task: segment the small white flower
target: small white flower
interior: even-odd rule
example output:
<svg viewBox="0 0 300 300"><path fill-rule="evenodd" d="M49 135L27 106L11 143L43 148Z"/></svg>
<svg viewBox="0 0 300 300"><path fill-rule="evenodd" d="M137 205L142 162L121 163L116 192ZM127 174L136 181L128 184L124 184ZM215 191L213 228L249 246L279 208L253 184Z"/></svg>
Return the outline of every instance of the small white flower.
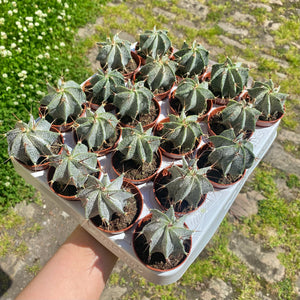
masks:
<svg viewBox="0 0 300 300"><path fill-rule="evenodd" d="M56 44L54 47L55 50L58 50L59 48Z"/></svg>
<svg viewBox="0 0 300 300"><path fill-rule="evenodd" d="M37 28L40 24L38 22L35 22L34 24Z"/></svg>
<svg viewBox="0 0 300 300"><path fill-rule="evenodd" d="M0 18L0 25L4 25L5 21L5 19L4 18Z"/></svg>
<svg viewBox="0 0 300 300"><path fill-rule="evenodd" d="M28 85L30 89L34 89L34 86L31 84Z"/></svg>
<svg viewBox="0 0 300 300"><path fill-rule="evenodd" d="M63 19L62 16L58 15L60 16L57 16L57 18L58 20L62 20Z"/></svg>
<svg viewBox="0 0 300 300"><path fill-rule="evenodd" d="M64 42L60 42L60 46L63 47L65 47L65 43Z"/></svg>
<svg viewBox="0 0 300 300"><path fill-rule="evenodd" d="M44 55L40 54L36 57L39 59L43 59L43 56Z"/></svg>
<svg viewBox="0 0 300 300"><path fill-rule="evenodd" d="M38 67L41 65L39 63L35 63L35 66Z"/></svg>
<svg viewBox="0 0 300 300"><path fill-rule="evenodd" d="M33 17L26 17L25 20L29 22L33 22Z"/></svg>
<svg viewBox="0 0 300 300"><path fill-rule="evenodd" d="M23 41L24 40L20 39L19 38L18 43L22 43Z"/></svg>
<svg viewBox="0 0 300 300"><path fill-rule="evenodd" d="M43 38L43 37L39 35L37 38L39 39L37 40L42 40Z"/></svg>
<svg viewBox="0 0 300 300"><path fill-rule="evenodd" d="M7 56L11 57L12 56L12 52L9 50L7 50Z"/></svg>
<svg viewBox="0 0 300 300"><path fill-rule="evenodd" d="M65 72L68 73L69 71L68 67L66 70L65 68Z"/></svg>
<svg viewBox="0 0 300 300"><path fill-rule="evenodd" d="M50 46L49 48L48 44L45 48L46 50L50 50Z"/></svg>
<svg viewBox="0 0 300 300"><path fill-rule="evenodd" d="M69 16L68 14L67 19L70 20L71 18L70 14Z"/></svg>
<svg viewBox="0 0 300 300"><path fill-rule="evenodd" d="M57 0L58 3L61 4L61 0Z"/></svg>
<svg viewBox="0 0 300 300"><path fill-rule="evenodd" d="M7 55L7 50L2 50L1 52L1 56L4 57L8 56Z"/></svg>
<svg viewBox="0 0 300 300"><path fill-rule="evenodd" d="M47 70L48 68L45 64L43 67L44 70Z"/></svg>
<svg viewBox="0 0 300 300"><path fill-rule="evenodd" d="M3 78L7 78L9 76L5 73L3 73L2 76Z"/></svg>
<svg viewBox="0 0 300 300"><path fill-rule="evenodd" d="M12 88L9 86L8 86L6 87L6 91L8 91Z"/></svg>
<svg viewBox="0 0 300 300"><path fill-rule="evenodd" d="M11 46L12 49L16 48L17 44L16 46L16 43L12 43Z"/></svg>
<svg viewBox="0 0 300 300"><path fill-rule="evenodd" d="M17 48L16 52L17 51L19 53L23 52L22 51L22 49L21 48Z"/></svg>
<svg viewBox="0 0 300 300"><path fill-rule="evenodd" d="M14 105L18 105L20 103L18 101L14 101L13 103Z"/></svg>
<svg viewBox="0 0 300 300"><path fill-rule="evenodd" d="M41 35L44 36L47 34L45 32L41 32Z"/></svg>
<svg viewBox="0 0 300 300"><path fill-rule="evenodd" d="M5 46L0 46L0 51L1 51L5 50Z"/></svg>
<svg viewBox="0 0 300 300"><path fill-rule="evenodd" d="M65 30L68 31L70 30L69 27L66 27Z"/></svg>
<svg viewBox="0 0 300 300"><path fill-rule="evenodd" d="M33 28L34 26L34 24L33 23L29 23L28 26L29 28Z"/></svg>
<svg viewBox="0 0 300 300"><path fill-rule="evenodd" d="M64 6L67 10L69 7L70 6L66 3L64 3Z"/></svg>
<svg viewBox="0 0 300 300"><path fill-rule="evenodd" d="M7 188L10 184L10 182L5 182L4 184Z"/></svg>
<svg viewBox="0 0 300 300"><path fill-rule="evenodd" d="M45 58L49 59L50 57L50 55L47 51L44 55Z"/></svg>
<svg viewBox="0 0 300 300"><path fill-rule="evenodd" d="M7 34L5 32L1 32L1 38L3 39L7 39Z"/></svg>
<svg viewBox="0 0 300 300"><path fill-rule="evenodd" d="M49 29L49 32L53 32L53 30L50 26L48 29Z"/></svg>
<svg viewBox="0 0 300 300"><path fill-rule="evenodd" d="M44 75L47 76L49 74L46 72L44 72Z"/></svg>
<svg viewBox="0 0 300 300"><path fill-rule="evenodd" d="M39 17L43 17L43 12L40 10L38 10L34 13Z"/></svg>
<svg viewBox="0 0 300 300"><path fill-rule="evenodd" d="M17 5L17 3L16 2L12 2L12 4L15 8Z"/></svg>
<svg viewBox="0 0 300 300"><path fill-rule="evenodd" d="M25 32L29 31L28 30L24 25L23 30Z"/></svg>
<svg viewBox="0 0 300 300"><path fill-rule="evenodd" d="M13 9L13 13L18 13L18 9Z"/></svg>
<svg viewBox="0 0 300 300"><path fill-rule="evenodd" d="M20 87L24 88L22 87L24 87L24 83L20 83Z"/></svg>
<svg viewBox="0 0 300 300"><path fill-rule="evenodd" d="M9 180L11 178L8 176L6 176L6 180ZM3 122L3 120L0 120L1 125Z"/></svg>
<svg viewBox="0 0 300 300"><path fill-rule="evenodd" d="M14 13L10 10L7 12L9 16L12 16L13 14Z"/></svg>

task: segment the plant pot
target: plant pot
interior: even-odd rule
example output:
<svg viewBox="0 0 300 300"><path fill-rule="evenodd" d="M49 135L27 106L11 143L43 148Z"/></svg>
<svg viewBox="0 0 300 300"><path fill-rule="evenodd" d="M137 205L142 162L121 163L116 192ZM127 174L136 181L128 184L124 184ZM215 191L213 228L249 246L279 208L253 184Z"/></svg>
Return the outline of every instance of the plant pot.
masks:
<svg viewBox="0 0 300 300"><path fill-rule="evenodd" d="M202 138L202 135L196 142L196 144L194 148L186 152L179 153L181 152L177 151L172 151L172 147L171 143L165 144L166 145L161 145L159 148L162 154L166 157L177 160L182 159L182 156L189 156L193 154L193 153L200 143ZM163 124L168 122L170 121L169 117L163 119L159 122L157 124L154 128L154 135L159 136L160 136L160 133L159 133L163 128Z"/></svg>
<svg viewBox="0 0 300 300"><path fill-rule="evenodd" d="M115 173L119 176L124 173L124 178L128 181L132 183L137 185L145 183L150 181L154 178L157 173L159 168L160 168L162 160L162 156L160 151L158 150L154 155L153 160L155 159L154 163L153 161L152 169L156 169L155 170L154 172L147 172L152 174L147 174L146 177L140 176L143 177L139 179L131 178L129 176L133 177L137 175L141 174L146 171L149 171L151 166L147 165L141 170L139 165L137 164L132 160L126 161L122 161L124 156L120 153L122 152L117 151L113 154L111 159L112 163L112 167Z"/></svg>
<svg viewBox="0 0 300 300"><path fill-rule="evenodd" d="M59 124L55 124L55 122L52 117L51 117L47 114L47 110L45 106L40 106L39 109L39 114L40 118L45 117L47 121L51 123L51 128L55 128L59 131L62 132L66 132L71 131L75 120L79 117L81 117L85 114L86 106L87 105L83 104L81 113L77 116L73 118L72 116L69 117L67 121L67 123Z"/></svg>
<svg viewBox="0 0 300 300"><path fill-rule="evenodd" d="M100 216L99 215L92 218L90 220L98 229L107 233L114 234L118 234L125 231L129 230L137 221L140 217L141 213L143 209L143 198L141 193L139 189L133 184L126 180L123 180L123 187L129 190L130 190L130 192L134 194L135 203L130 204L132 205L129 207L128 206L124 208L125 214L127 219L123 219L117 215L115 215L115 222L113 221L114 224L119 224L116 222L124 222L124 228L118 229L110 229L109 226L105 226L101 220ZM131 206L134 206L134 204L135 204L136 208L136 212L134 215L130 215L130 213Z"/></svg>
<svg viewBox="0 0 300 300"><path fill-rule="evenodd" d="M241 175L237 178L233 180L232 178L225 178L222 171L216 168L213 168L207 172L207 178L215 188L220 189L225 189L230 187L241 180L245 175L246 170L245 169L242 175ZM198 168L208 167L210 165L208 161L208 157L211 152L212 152L213 148L213 143L209 142L200 147L200 148L197 152L196 156L198 160L197 164Z"/></svg>
<svg viewBox="0 0 300 300"><path fill-rule="evenodd" d="M185 250L188 254L184 255L176 261L176 258L170 257L170 260L173 265L165 266L167 265L164 258L162 254L157 252L152 254L150 259L150 263L147 261L149 256L149 247L144 236L140 232L145 225L151 220L152 214L148 214L142 219L138 222L137 226L134 231L133 236L133 248L136 255L143 264L148 268L154 271L160 272L164 272L173 270L181 266L186 260L191 251L192 245L192 237L184 242ZM165 268L158 267L157 265L163 265ZM186 224L185 225L187 228Z"/></svg>
<svg viewBox="0 0 300 300"><path fill-rule="evenodd" d="M186 201L182 201L182 203L180 204L176 204L168 197L168 193L167 189L163 186L170 180L171 176L169 172L170 167L172 166L167 166L169 167L165 168L157 174L154 180L153 188L154 196L156 201L159 205L162 210L165 211L169 209L171 205L173 205L176 217L180 217L184 215L189 214L197 210L204 202L206 200L207 194L203 195L202 195L201 199L198 204L197 207L191 208ZM181 166L183 165L179 165L177 166Z"/></svg>
<svg viewBox="0 0 300 300"><path fill-rule="evenodd" d="M169 99L172 91L175 85L175 81L170 88L164 92L159 93L155 93L154 96L157 101L161 101L167 98L168 99Z"/></svg>
<svg viewBox="0 0 300 300"><path fill-rule="evenodd" d="M103 156L109 153L114 149L116 148L121 138L122 134L122 128L119 126L117 126L117 137L110 138L107 144L110 144L111 146L105 148L103 145L100 148L98 147L93 148L88 151L95 153L96 153L98 157L101 156ZM76 130L73 129L73 137L76 144L77 144L78 140ZM86 140L85 140L80 141L88 147Z"/></svg>
<svg viewBox="0 0 300 300"><path fill-rule="evenodd" d="M269 127L280 121L282 119L284 115L284 113L279 112L278 114L278 118L267 121L258 119L256 123L256 126L263 127Z"/></svg>
<svg viewBox="0 0 300 300"><path fill-rule="evenodd" d="M126 116L122 118L122 122L121 120L120 123L123 127L130 127L132 128L136 126L138 122L141 122L143 127L144 131L150 128L154 127L154 126L157 122L158 119L161 112L161 110L160 106L158 102L154 97L152 100L152 101L154 104L153 112L155 109L156 113L155 119L149 122L149 120L145 119L146 116L150 116L154 113L151 113L151 107L150 109L150 113L148 114L142 114L137 116L136 120L132 121L133 120L129 117L126 117ZM124 122L124 118L127 121L127 119L130 121L126 122Z"/></svg>
<svg viewBox="0 0 300 300"><path fill-rule="evenodd" d="M54 167L50 167L48 171L47 177L47 181L50 188L55 194L66 200L70 201L77 200L81 200L75 195L77 195L77 191L78 192L76 187L72 185L66 186L64 188L66 191L66 193L64 194L59 193L58 190L59 183L53 182L52 184L51 181L52 180L54 173L55 169ZM99 179L101 175L101 166L99 161L97 159L97 164L99 171L95 174L93 175ZM69 192L72 195L68 195Z"/></svg>

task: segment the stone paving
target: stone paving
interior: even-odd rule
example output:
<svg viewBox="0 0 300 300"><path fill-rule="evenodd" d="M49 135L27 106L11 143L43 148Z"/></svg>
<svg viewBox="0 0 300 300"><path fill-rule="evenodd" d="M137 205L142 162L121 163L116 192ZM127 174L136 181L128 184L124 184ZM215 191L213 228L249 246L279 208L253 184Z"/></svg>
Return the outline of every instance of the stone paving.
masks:
<svg viewBox="0 0 300 300"><path fill-rule="evenodd" d="M56 207L50 202L44 200L41 205L33 203L26 205L22 203L15 207L15 212L26 219L25 227L31 228L37 219L42 228L36 233L26 232L22 237L18 237L17 233L8 232L15 235L15 239L22 239L28 247L28 252L21 260L15 254L9 254L4 257L0 257L0 281L6 283L5 291L0 289L0 299L13 299L34 276L33 272L30 272L28 266L43 266L77 225L70 216ZM233 232L230 238L229 250L233 252L249 269L270 284L283 280L285 269L276 256L284 250L280 248L266 249L258 242L250 239L237 232ZM295 133L286 129L281 129L275 142L263 160L274 167L288 174L293 173L300 177L300 159L285 151L283 145L285 141L291 142L298 147L300 147L299 127ZM247 191L239 194L229 212L230 219L240 219L257 214L258 210L258 202L264 199L263 195L254 191ZM210 300L215 299L234 299L234 291L230 284L225 282L219 278L213 278L202 285L197 297L194 295L194 299ZM225 33L229 33L230 37L224 35L219 38L224 43L232 45L238 49L245 49L245 45L239 42L239 37L248 36L248 30L238 27L238 22L234 26L225 19L217 24ZM182 0L178 2L178 6L194 15L201 20L205 20L209 11L205 1L189 0ZM264 23L261 38L257 41L272 49L274 40L269 33L278 30L280 23L269 20ZM100 300L119 299L127 293L127 288L123 286L107 286ZM78 40L96 33L96 27L103 25L103 17L99 17L95 24L90 24L80 29L76 38ZM177 14L160 7L153 8L157 15L163 15L170 20L169 29L178 32L178 36L184 37L184 33L174 27L174 20ZM280 0L271 0L267 3L249 3L252 9L260 8L269 12L284 5ZM281 194L288 200L295 199L299 191L291 190L286 187L285 183L279 179L276 183ZM231 15L236 22L242 19L255 24L255 20L252 15L236 11ZM93 70L98 69L95 60L97 48L93 47L86 53ZM263 57L274 60L283 68L288 68L288 62L284 60L262 53ZM187 20L183 18L178 24L190 28L197 28L197 22L193 20ZM212 58L218 54L223 53L223 49L208 47ZM298 273L298 278L294 284L296 292L300 300L300 278ZM117 273L127 268L120 260L114 269ZM256 299L272 300L267 293L259 292ZM134 41L134 37L129 33L123 32L121 37ZM121 1L114 1L108 5L120 5ZM244 61L244 62L254 68L256 63ZM278 157L282 157L283 152L286 158L278 163ZM143 7L143 3L138 1L135 5ZM141 295L141 300L148 300L146 296ZM281 74L282 78L287 75ZM298 3L298 0L291 1ZM238 61L243 61L241 57Z"/></svg>

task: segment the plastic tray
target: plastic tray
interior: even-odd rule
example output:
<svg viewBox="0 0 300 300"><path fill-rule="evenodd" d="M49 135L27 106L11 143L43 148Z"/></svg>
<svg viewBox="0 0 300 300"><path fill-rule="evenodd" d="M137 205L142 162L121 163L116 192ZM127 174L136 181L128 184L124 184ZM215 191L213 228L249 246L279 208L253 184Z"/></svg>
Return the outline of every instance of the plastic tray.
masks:
<svg viewBox="0 0 300 300"><path fill-rule="evenodd" d="M244 178L239 182L229 188L222 190L215 190L209 193L206 200L198 210L192 213L187 217L186 222L189 228L195 231L192 236L192 247L191 252L186 261L179 267L173 270L162 272L153 271L144 266L135 255L132 244L132 235L134 228L124 233L112 235L103 232L99 230L89 221L84 218L84 210L79 201L68 201L61 198L52 192L47 183L47 171L32 172L13 160L14 167L19 174L24 178L26 182L38 189L42 194L44 198L52 200L66 212L77 220L81 226L112 252L137 272L148 280L156 284L166 285L175 282L180 278L201 252L209 241L219 226L235 199L248 177L268 150L277 135L277 130L279 123L270 127L264 128L257 127L253 135L250 140L253 144L256 157L254 164L251 168L247 170ZM151 182L138 186L144 198L144 207L141 216L141 218L148 214L151 208L159 208L156 202L152 191L153 183ZM110 161L111 155L98 158L104 171L108 173L111 179L117 177L112 170ZM168 115L168 101L164 101L159 103L161 104L162 113L159 120ZM73 138L71 133L64 133L65 143L71 146L74 146ZM163 157L163 161L161 169L174 162L179 164L182 161L176 161ZM203 132L207 134L207 127L205 123L202 123Z"/></svg>

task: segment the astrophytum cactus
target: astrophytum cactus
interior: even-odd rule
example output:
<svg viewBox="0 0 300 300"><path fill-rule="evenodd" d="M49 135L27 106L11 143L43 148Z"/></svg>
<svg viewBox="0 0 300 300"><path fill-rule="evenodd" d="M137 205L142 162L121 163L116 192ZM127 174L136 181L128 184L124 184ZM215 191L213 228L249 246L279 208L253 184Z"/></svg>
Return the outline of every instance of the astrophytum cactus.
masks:
<svg viewBox="0 0 300 300"><path fill-rule="evenodd" d="M178 63L177 71L178 75L183 76L188 76L199 75L205 68L208 64L209 58L209 52L201 45L195 41L194 41L191 47L188 46L188 44L184 43L181 49L174 53L175 58Z"/></svg>
<svg viewBox="0 0 300 300"><path fill-rule="evenodd" d="M249 69L242 67L240 63L232 63L231 59L227 56L226 62L212 65L211 78L210 85L211 89L215 96L223 98L233 98L242 92L243 88L246 86L248 79L248 75Z"/></svg>

